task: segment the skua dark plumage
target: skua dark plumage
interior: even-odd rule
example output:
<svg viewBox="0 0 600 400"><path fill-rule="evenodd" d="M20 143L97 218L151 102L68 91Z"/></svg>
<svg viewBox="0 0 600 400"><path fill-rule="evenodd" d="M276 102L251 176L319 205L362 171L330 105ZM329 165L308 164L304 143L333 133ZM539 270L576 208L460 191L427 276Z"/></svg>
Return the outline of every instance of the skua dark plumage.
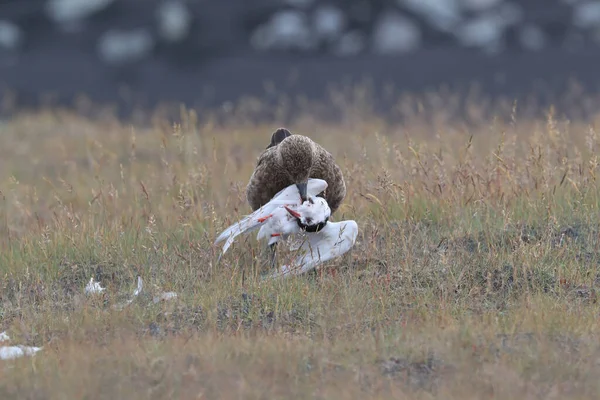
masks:
<svg viewBox="0 0 600 400"><path fill-rule="evenodd" d="M346 187L343 175L333 156L321 146L306 136L293 134L285 128L279 128L272 134L270 143L258 158L256 166L247 186L246 195L251 208L255 211L270 201L278 192L292 184L297 186L302 201L307 201L307 183L309 178L316 178L325 180L328 186L324 193L318 195L326 199L332 214L338 209L346 195ZM309 232L314 232L322 229L327 220L314 226L302 226L303 229ZM271 257L271 267L276 265L276 243L269 246Z"/></svg>
<svg viewBox="0 0 600 400"><path fill-rule="evenodd" d="M329 186L321 196L325 198L333 214L340 206L346 194L346 186L342 172L331 154L321 146L306 136L293 134L285 128L279 128L272 135L270 144L259 156L255 169L249 181L246 192L248 202L254 211L271 200L274 195L289 185L294 184L298 187L303 201L306 201L306 185L309 178L316 178L325 180Z"/></svg>

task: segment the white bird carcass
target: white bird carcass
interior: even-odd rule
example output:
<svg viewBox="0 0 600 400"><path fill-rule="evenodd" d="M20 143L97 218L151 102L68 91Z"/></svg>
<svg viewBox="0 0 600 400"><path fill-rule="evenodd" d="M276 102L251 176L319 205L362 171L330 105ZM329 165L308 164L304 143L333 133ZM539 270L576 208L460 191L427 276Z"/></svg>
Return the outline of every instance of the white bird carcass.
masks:
<svg viewBox="0 0 600 400"><path fill-rule="evenodd" d="M289 235L301 232L305 229L319 227L328 221L331 211L324 198L315 198L316 195L324 191L327 187L326 181L319 179L309 179L307 186L307 195L309 199L303 203L296 185L291 185L276 194L272 200L251 214L226 229L217 237L215 244L225 240L222 252L224 254L238 235L250 232L260 228L258 235L259 240L268 238L270 246Z"/></svg>
<svg viewBox="0 0 600 400"><path fill-rule="evenodd" d="M320 179L308 179L307 194L308 200L302 203L298 189L294 184L281 191L270 201L262 207L226 229L217 237L215 244L226 240L221 255L225 253L238 235L260 229L257 236L257 240L267 240L269 245L272 246L290 236L302 235L302 240L299 245L291 246L291 250L297 252L293 260L268 276L273 278L282 276L297 275L303 274L313 269L318 265L332 259L340 256L349 251L355 243L358 232L358 227L356 222L352 220L337 222L329 222L331 211L326 199L315 196L327 189L327 183Z"/></svg>

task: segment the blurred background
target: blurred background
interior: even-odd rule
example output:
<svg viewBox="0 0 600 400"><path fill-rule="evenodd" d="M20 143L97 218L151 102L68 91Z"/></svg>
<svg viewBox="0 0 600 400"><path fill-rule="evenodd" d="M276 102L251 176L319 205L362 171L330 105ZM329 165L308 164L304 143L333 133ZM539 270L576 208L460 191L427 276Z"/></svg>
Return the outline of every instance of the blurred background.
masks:
<svg viewBox="0 0 600 400"><path fill-rule="evenodd" d="M92 103L117 105L120 113L126 114L137 107L151 108L161 103L182 103L190 107L219 109L248 97L278 99L274 92L298 99L327 101L332 89L367 83L373 95L373 107L383 113L390 112L389 92L420 94L442 90L467 93L476 84L480 93L491 98L519 99L534 98L538 104L569 108L581 93L594 94L598 91L600 60L600 1L584 0L101 0L1 0L0 5L0 90L3 113L46 104L58 104L70 107L80 102L83 94Z"/></svg>

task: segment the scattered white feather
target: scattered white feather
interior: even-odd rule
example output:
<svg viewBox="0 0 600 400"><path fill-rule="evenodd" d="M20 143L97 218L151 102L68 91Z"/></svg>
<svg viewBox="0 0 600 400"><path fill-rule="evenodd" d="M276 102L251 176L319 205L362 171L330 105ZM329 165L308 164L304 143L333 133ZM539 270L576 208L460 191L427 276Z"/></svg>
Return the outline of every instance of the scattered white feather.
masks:
<svg viewBox="0 0 600 400"><path fill-rule="evenodd" d="M142 291L143 287L143 282L140 276L138 276L137 281L137 285L136 289L133 294L133 297L135 297L139 295Z"/></svg>
<svg viewBox="0 0 600 400"><path fill-rule="evenodd" d="M0 360L7 360L14 359L22 357L26 355L32 355L41 350L41 347L33 347L27 346L18 345L14 346L4 346L0 347ZM8 334L4 331L5 332L0 333L0 342L7 342L11 340Z"/></svg>
<svg viewBox="0 0 600 400"><path fill-rule="evenodd" d="M101 286L99 282L95 282L93 277L91 277L89 282L86 286L85 288L85 292L87 295L94 294L99 294L101 293L106 289L102 287Z"/></svg>
<svg viewBox="0 0 600 400"><path fill-rule="evenodd" d="M7 331L4 331L0 333L0 342L10 341L10 337L9 336L6 332Z"/></svg>
<svg viewBox="0 0 600 400"><path fill-rule="evenodd" d="M4 346L0 347L0 359L7 360L19 358L27 355L30 356L43 349L40 347L35 347L23 346L20 345L16 346Z"/></svg>
<svg viewBox="0 0 600 400"><path fill-rule="evenodd" d="M159 295L154 297L153 300L154 303L157 303L161 301L167 301L172 299L177 298L177 293L173 292L164 292Z"/></svg>
<svg viewBox="0 0 600 400"><path fill-rule="evenodd" d="M137 282L137 286L131 298L123 303L114 305L113 307L120 310L132 303L138 295L142 292L143 288L143 283L142 278L138 275Z"/></svg>

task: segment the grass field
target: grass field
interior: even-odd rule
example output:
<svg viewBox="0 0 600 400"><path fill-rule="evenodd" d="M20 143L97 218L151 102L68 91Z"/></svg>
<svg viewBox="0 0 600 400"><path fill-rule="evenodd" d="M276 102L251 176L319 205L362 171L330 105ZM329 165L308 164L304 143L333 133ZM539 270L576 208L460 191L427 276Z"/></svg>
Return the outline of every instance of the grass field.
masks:
<svg viewBox="0 0 600 400"><path fill-rule="evenodd" d="M0 397L24 399L284 399L297 398L340 399L482 399L597 399L600 393L599 307L598 302L600 247L600 142L593 124L561 120L549 114L547 118L482 119L470 125L446 121L442 112L430 120L415 117L395 126L362 114L335 124L303 119L288 127L319 142L334 155L346 175L348 195L333 220L355 219L361 231L353 251L307 276L266 283L259 279L262 246L252 236L238 240L217 266L219 248L211 245L219 231L249 211L244 189L257 157L279 124L232 123L224 127L184 110L176 125L159 118L133 126L108 118L94 120L61 111L19 115L0 126L0 330L6 330L14 343L44 347L35 356L0 362ZM126 308L113 307L132 295L138 275L144 280L143 292ZM92 276L107 289L100 296L86 296L83 289ZM179 297L168 301L152 301L162 291L175 291Z"/></svg>

